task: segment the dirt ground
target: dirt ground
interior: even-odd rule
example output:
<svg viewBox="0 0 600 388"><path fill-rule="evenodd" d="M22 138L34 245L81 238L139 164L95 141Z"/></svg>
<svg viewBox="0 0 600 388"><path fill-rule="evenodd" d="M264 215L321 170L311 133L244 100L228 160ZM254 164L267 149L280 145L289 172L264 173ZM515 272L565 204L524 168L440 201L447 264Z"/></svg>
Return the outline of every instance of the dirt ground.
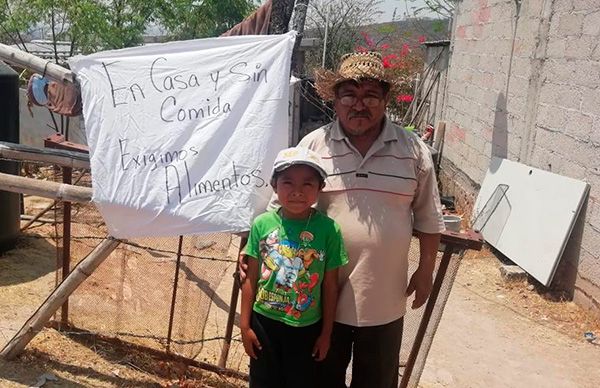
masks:
<svg viewBox="0 0 600 388"><path fill-rule="evenodd" d="M497 259L486 250L475 255L470 255L463 260L430 351L420 382L423 388L458 387L512 387L592 388L600 385L600 341L588 342L584 339L584 332L600 333L600 322L572 302L561 301L558 294L547 293L530 285L525 281L507 283L500 277Z"/></svg>
<svg viewBox="0 0 600 388"><path fill-rule="evenodd" d="M499 275L498 262L487 250L465 256L460 268L427 360L420 384L423 388L459 387L596 387L600 378L600 344L585 342L582 333L590 331L600 336L600 323L571 302L561 301L559 296L531 286L525 281L506 283ZM69 335L47 328L36 337L17 360L9 362L0 359L0 387L20 387L39 386L44 375L57 380L45 382L44 387L120 387L124 386L189 387L245 387L244 381L218 376L212 373L175 362L160 360L126 347L121 347L73 334ZM5 345L54 288L56 262L51 241L46 241L48 227L34 226L18 244L17 248L0 256L0 348ZM208 315L204 336L217 338L225 324L231 288L233 266L229 266L215 291L218 296ZM245 370L247 361L239 340L239 332L235 330L228 366L241 371ZM221 341L213 341L202 361L215 364L220 352ZM28 204L29 214L46 204L34 201Z"/></svg>

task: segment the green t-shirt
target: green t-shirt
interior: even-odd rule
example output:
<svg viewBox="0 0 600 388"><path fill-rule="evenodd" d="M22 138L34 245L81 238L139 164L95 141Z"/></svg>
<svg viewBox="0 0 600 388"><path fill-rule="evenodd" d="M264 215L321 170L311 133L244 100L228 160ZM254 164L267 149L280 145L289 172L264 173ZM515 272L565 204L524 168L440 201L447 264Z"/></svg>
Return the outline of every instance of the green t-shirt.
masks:
<svg viewBox="0 0 600 388"><path fill-rule="evenodd" d="M294 326L306 326L318 322L322 316L321 299L321 284L326 271L347 264L348 260L340 229L336 222L322 213L315 210L309 219L297 220L284 218L276 211L267 212L260 215L254 220L245 251L247 255L259 260L259 276L256 297L253 307L254 311L275 320Z"/></svg>

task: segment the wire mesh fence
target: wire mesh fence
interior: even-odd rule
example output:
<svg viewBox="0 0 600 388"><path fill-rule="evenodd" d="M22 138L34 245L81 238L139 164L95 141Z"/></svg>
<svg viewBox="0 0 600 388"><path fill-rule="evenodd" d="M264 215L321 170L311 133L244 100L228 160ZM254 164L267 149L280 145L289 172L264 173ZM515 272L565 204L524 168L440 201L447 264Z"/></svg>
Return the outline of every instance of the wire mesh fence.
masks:
<svg viewBox="0 0 600 388"><path fill-rule="evenodd" d="M426 311L427 304L415 310L408 308L404 320L403 340L400 357L399 381L404 382L406 387L417 387L420 377L425 366L426 359L448 298L461 261L465 250L454 250L453 246L444 247L454 253L447 258L443 258L443 252L438 252L434 274L434 279L440 279L437 298L430 313ZM418 240L413 238L409 255L409 276L411 276L417 268L419 263L419 253ZM418 340L418 333L420 325L425 325L424 337ZM414 365L410 366L411 370L407 371L407 366L412 353ZM440 274L443 259L447 259L447 265ZM416 341L421 341L418 348L414 349ZM402 379L407 372L410 374L406 379ZM413 302L409 299L408 306Z"/></svg>
<svg viewBox="0 0 600 388"><path fill-rule="evenodd" d="M235 266L238 251L232 251L232 235L223 233L183 237L180 251L178 238L155 238L133 239L126 241L105 260L83 285L72 294L69 300L69 324L100 335L117 338L160 350L168 350L192 359L199 359L214 363L217 359L223 333L218 331L224 327L206 327L211 309L227 312L229 300L222 297L217 291L228 270ZM99 214L93 205L84 205L78 214L73 215L71 230L71 268L91 251L96 244L106 236L106 230L103 224L98 224Z"/></svg>
<svg viewBox="0 0 600 388"><path fill-rule="evenodd" d="M233 275L237 262L240 238L227 233L216 233L178 238L140 238L124 241L69 298L68 313L57 313L54 320L88 332L157 350L175 353L190 359L217 366L224 343L227 319L231 306L230 299L234 284ZM448 240L444 237L446 254L438 252L434 276L437 300L416 310L408 309L404 322L403 341L400 356L399 379L404 386L416 387L425 364L426 358L453 284L465 247L456 238ZM44 229L48 239L55 243L57 258L57 285L62 279L62 271L72 269L96 247L107 235L107 229L100 214L93 204L72 204L70 228L65 228L64 203L58 201L47 214L53 213L55 224ZM244 352L237 327L239 316L236 311L233 338L226 362L226 367L243 373L247 372L248 359ZM409 276L417 269L419 261L419 243L417 238L413 238L409 252ZM77 185L91 185L87 172L76 172ZM61 169L52 169L52 180L63 181ZM69 258L69 266L63 266L63 258ZM65 254L65 241L70 251ZM348 376L350 382L352 372L350 367Z"/></svg>

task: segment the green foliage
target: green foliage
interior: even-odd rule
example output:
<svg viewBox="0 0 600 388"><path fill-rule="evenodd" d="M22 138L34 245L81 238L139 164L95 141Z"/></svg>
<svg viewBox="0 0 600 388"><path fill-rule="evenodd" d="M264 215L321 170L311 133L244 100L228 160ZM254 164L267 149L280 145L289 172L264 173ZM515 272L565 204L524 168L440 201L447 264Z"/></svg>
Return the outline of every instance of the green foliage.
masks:
<svg viewBox="0 0 600 388"><path fill-rule="evenodd" d="M385 23L387 24L383 24L377 27L377 31L381 34L390 34L394 33L397 29L396 25L389 23Z"/></svg>
<svg viewBox="0 0 600 388"><path fill-rule="evenodd" d="M1 7L0 26L6 38L14 43L20 43L26 34L34 29L39 28L49 32L45 38L55 41L63 40L70 41L75 48L84 53L92 52L101 49L112 49L126 47L142 43L142 36L147 24L152 18L156 0L115 0L109 1L87 0L7 0Z"/></svg>
<svg viewBox="0 0 600 388"><path fill-rule="evenodd" d="M231 28L242 20L256 9L254 2L247 0L206 0L202 1L194 0L158 0L156 16L158 22L165 27L166 27L172 37L178 39L188 39L218 36Z"/></svg>
<svg viewBox="0 0 600 388"><path fill-rule="evenodd" d="M28 40L26 35L38 28L48 33L43 38L55 41L65 40L71 42L74 50L83 53L134 46L142 43L144 33L149 24L153 23L165 27L171 38L186 39L216 36L224 32L242 20L256 8L252 0L5 0L0 6L0 40L13 44L20 44Z"/></svg>
<svg viewBox="0 0 600 388"><path fill-rule="evenodd" d="M442 34L446 31L447 27L447 24L440 20L436 20L433 24L433 32L434 32L438 34Z"/></svg>
<svg viewBox="0 0 600 388"><path fill-rule="evenodd" d="M310 0L306 23L306 28L309 37L317 37L321 45L318 49L307 51L305 66L310 74L314 68L321 67L325 37L327 33L325 56L325 68L333 69L337 67L338 62L343 54L353 51L357 41L360 37L360 31L363 26L373 23L377 16L381 13L380 8L382 1L378 0Z"/></svg>

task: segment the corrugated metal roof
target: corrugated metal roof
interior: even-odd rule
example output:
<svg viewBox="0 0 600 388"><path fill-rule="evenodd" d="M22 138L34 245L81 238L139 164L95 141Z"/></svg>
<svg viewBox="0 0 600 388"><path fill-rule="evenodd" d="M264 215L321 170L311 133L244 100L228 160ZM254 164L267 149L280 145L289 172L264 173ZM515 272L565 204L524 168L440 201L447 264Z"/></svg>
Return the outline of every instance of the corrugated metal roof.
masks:
<svg viewBox="0 0 600 388"><path fill-rule="evenodd" d="M11 45L11 47L15 48L26 51L41 58L51 60L55 60L55 46L52 41L44 40L33 40L29 42L24 42L25 50L24 49L22 44ZM60 60L66 61L71 55L71 43L64 41L56 41L56 54ZM78 54L76 50L73 54Z"/></svg>

